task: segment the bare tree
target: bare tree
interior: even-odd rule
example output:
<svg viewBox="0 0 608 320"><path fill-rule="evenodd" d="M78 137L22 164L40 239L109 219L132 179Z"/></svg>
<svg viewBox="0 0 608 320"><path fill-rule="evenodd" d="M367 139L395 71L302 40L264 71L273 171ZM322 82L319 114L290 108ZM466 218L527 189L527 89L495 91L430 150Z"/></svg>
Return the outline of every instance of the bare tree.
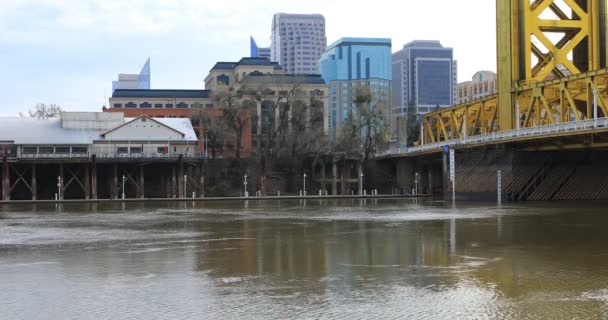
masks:
<svg viewBox="0 0 608 320"><path fill-rule="evenodd" d="M300 161L303 156L320 152L327 149L327 142L323 127L323 104L313 95L308 97L297 83L285 90L277 92L263 87L257 89L257 100L261 102L263 111L258 122L262 124L259 135L256 140L255 149L259 159L261 179L260 184L260 191L264 196L267 191L267 180L269 169L273 166L273 162L278 160L292 163Z"/></svg>
<svg viewBox="0 0 608 320"><path fill-rule="evenodd" d="M366 88L357 88L355 100L356 109L352 111L346 119L339 136L336 146L336 150L353 155L358 154L362 156L364 160L368 160L377 150L382 145L386 143L387 127L385 124L385 118L383 114L384 102L380 100L373 101L370 91Z"/></svg>
<svg viewBox="0 0 608 320"><path fill-rule="evenodd" d="M32 109L28 110L28 116L33 118L44 119L59 117L62 111L61 106L54 104L49 104L49 105L42 103L37 103ZM26 117L25 113L19 112L19 117Z"/></svg>
<svg viewBox="0 0 608 320"><path fill-rule="evenodd" d="M247 95L247 91L245 88L237 89L231 86L219 86L214 92L214 99L223 110L223 121L226 126L234 135L234 146L236 159L241 159L242 140L244 132L251 120L251 115L255 105L255 101L252 101Z"/></svg>

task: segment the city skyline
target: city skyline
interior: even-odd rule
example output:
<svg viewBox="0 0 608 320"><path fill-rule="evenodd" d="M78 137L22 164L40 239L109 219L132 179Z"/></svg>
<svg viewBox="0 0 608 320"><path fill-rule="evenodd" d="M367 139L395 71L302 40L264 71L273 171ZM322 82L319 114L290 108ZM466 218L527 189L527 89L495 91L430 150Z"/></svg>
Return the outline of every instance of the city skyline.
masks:
<svg viewBox="0 0 608 320"><path fill-rule="evenodd" d="M345 2L329 3L314 1L287 4L277 1L258 2L254 5L243 1L230 1L226 3L201 3L197 1L155 2L150 3L107 1L103 2L71 1L57 2L25 0L13 0L0 4L0 42L4 43L0 55L0 63L7 74L0 82L6 93L0 99L0 116L13 116L32 107L38 102L59 104L68 110L98 111L111 94L111 80L120 72L136 72L142 60L150 56L155 62L155 88L201 89L204 76L216 61L238 60L249 54L248 39L252 35L261 47L269 45L272 17L276 12L297 13L319 13L325 17L327 42L331 43L342 37L379 37L392 39L394 51L409 41L419 39L435 39L454 49L455 59L459 61L459 82L468 79L478 70L495 70L495 24L494 3L480 0L472 1L466 19L453 14L463 5L442 0L439 11L436 3L394 4L388 1L377 1L373 9L358 2L349 2L348 16L343 13ZM422 12L405 16L402 12Z"/></svg>

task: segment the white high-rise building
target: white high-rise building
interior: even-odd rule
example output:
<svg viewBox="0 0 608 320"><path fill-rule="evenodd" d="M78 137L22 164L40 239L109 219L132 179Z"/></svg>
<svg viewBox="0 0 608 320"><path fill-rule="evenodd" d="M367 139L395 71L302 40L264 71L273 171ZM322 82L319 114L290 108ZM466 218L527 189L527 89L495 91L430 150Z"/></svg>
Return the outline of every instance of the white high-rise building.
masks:
<svg viewBox="0 0 608 320"><path fill-rule="evenodd" d="M323 16L319 14L296 14L276 13L273 18L271 40L271 60L280 64L288 74L319 74L318 63L319 59L325 50L327 43L325 32L325 20Z"/></svg>

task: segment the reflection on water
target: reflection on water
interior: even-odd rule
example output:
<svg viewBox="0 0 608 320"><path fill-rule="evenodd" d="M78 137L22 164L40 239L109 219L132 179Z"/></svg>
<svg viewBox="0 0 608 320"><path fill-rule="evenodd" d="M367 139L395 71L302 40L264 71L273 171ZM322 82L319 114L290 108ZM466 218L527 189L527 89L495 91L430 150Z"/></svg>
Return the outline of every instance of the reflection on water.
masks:
<svg viewBox="0 0 608 320"><path fill-rule="evenodd" d="M430 319L487 318L606 318L608 314L608 236L603 230L608 224L608 213L603 202L579 207L572 204L484 205L469 204L456 206L401 200L319 200L268 202L151 203L0 206L0 297L4 319L151 319L248 318L263 319L307 318L426 318Z"/></svg>

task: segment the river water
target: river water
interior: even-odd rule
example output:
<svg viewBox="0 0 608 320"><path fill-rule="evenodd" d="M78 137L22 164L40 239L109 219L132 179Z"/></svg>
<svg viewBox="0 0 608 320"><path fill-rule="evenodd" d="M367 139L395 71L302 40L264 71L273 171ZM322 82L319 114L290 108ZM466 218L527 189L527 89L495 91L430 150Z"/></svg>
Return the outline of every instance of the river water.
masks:
<svg viewBox="0 0 608 320"><path fill-rule="evenodd" d="M89 204L0 206L0 319L430 319L583 319L608 318L608 203L542 203L502 205L465 203L454 206L416 200L357 200L326 200L250 202Z"/></svg>

